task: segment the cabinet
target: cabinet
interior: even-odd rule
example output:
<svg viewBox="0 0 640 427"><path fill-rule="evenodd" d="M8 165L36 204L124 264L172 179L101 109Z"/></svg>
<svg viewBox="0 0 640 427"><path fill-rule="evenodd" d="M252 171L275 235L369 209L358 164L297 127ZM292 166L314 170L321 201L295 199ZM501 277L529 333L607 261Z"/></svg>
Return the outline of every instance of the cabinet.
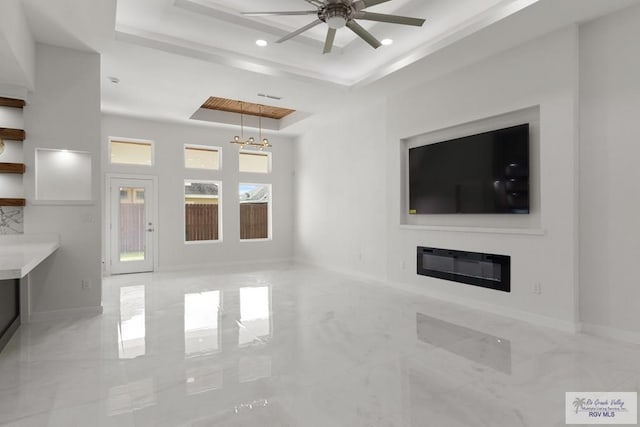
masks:
<svg viewBox="0 0 640 427"><path fill-rule="evenodd" d="M0 350L2 350L18 327L20 323L20 279L11 279L9 280L0 280Z"/></svg>

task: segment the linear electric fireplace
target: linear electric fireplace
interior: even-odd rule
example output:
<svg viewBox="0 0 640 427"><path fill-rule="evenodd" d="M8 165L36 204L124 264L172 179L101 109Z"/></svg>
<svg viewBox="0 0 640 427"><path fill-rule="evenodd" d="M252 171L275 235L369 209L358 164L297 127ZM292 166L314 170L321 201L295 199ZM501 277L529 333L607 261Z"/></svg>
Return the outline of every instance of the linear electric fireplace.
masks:
<svg viewBox="0 0 640 427"><path fill-rule="evenodd" d="M506 292L510 292L510 256L473 252L426 247L417 247L417 274L488 288Z"/></svg>

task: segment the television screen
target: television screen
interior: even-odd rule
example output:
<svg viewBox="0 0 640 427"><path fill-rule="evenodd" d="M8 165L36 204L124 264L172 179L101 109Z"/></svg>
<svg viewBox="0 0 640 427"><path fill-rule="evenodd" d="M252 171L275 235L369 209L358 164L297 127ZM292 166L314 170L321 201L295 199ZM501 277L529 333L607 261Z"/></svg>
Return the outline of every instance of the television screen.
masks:
<svg viewBox="0 0 640 427"><path fill-rule="evenodd" d="M427 145L409 149L409 212L413 214L486 213L505 213L524 214L529 213L529 123Z"/></svg>

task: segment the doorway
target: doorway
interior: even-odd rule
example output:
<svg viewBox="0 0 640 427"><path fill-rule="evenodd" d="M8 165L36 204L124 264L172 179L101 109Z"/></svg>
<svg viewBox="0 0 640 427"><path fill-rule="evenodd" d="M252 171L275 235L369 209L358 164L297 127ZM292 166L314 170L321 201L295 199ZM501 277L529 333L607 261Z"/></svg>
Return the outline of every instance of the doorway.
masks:
<svg viewBox="0 0 640 427"><path fill-rule="evenodd" d="M132 178L110 176L108 180L109 207L108 211L109 263L108 271L113 274L137 273L154 271L156 266L156 232L155 178L151 177Z"/></svg>

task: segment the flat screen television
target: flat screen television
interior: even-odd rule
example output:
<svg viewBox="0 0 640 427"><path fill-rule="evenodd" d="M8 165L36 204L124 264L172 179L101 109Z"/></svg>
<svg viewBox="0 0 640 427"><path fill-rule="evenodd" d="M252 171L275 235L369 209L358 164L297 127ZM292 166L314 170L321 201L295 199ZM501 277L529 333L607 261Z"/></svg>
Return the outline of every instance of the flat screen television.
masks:
<svg viewBox="0 0 640 427"><path fill-rule="evenodd" d="M529 123L430 144L409 149L409 214L450 214L454 213L483 214L525 214L529 213Z"/></svg>

